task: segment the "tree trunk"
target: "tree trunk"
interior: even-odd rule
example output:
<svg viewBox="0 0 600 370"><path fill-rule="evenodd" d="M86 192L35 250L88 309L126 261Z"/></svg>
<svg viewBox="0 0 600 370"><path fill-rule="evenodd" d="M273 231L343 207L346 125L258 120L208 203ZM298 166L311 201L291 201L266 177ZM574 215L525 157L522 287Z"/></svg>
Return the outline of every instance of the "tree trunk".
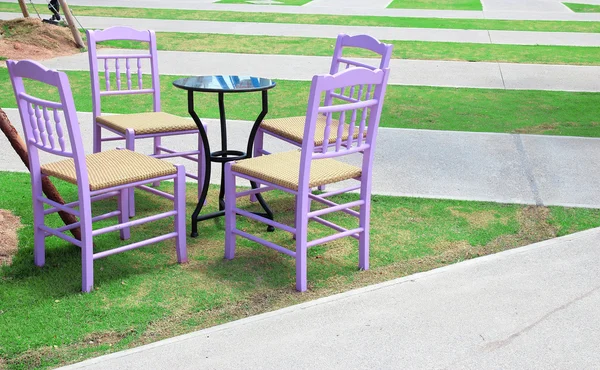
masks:
<svg viewBox="0 0 600 370"><path fill-rule="evenodd" d="M29 17L29 13L27 7L25 3L25 0L18 0L18 2L22 12L24 18L28 18Z"/></svg>
<svg viewBox="0 0 600 370"><path fill-rule="evenodd" d="M26 145L8 118L5 112L0 107L0 128L6 136L14 150L19 156L27 168L29 169L29 159ZM42 189L44 193L49 199L61 204L65 204L63 199L48 177L43 176L42 179ZM77 218L73 215L63 211L58 211L59 214L65 225L69 225L78 222ZM81 235L80 228L75 228L70 230L71 233L76 239L81 240Z"/></svg>
<svg viewBox="0 0 600 370"><path fill-rule="evenodd" d="M75 25L75 21L73 15L72 15L67 3L66 0L59 0L60 7L61 7L66 20L76 43L79 48L84 48L85 46L81 37L81 35L78 29Z"/></svg>

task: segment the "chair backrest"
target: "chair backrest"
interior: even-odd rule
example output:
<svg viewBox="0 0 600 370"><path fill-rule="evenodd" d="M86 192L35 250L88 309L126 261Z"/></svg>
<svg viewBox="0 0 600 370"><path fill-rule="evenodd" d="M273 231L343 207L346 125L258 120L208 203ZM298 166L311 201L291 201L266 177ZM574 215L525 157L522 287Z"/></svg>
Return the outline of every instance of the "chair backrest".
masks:
<svg viewBox="0 0 600 370"><path fill-rule="evenodd" d="M74 159L76 173L79 187L89 189L89 183L87 171L85 164L85 154L70 85L66 73L53 70L49 70L37 62L28 60L18 61L8 60L7 66L13 87L25 135L25 141L29 156L30 171L33 179L37 179L40 175L40 165L39 150L58 156ZM34 96L26 90L23 79L37 81L57 89L58 101L53 101ZM43 95L47 96L48 92L44 91Z"/></svg>
<svg viewBox="0 0 600 370"><path fill-rule="evenodd" d="M87 30L87 38L94 118L101 115L101 97L109 95L148 94L153 94L153 109L156 113L161 110L160 91L156 38L154 31L148 30L141 31L127 27L113 27L102 30ZM97 55L97 43L111 40L122 40L148 43L148 50L139 51L137 50L133 53L114 53ZM152 81L149 87L143 85L143 69L148 63Z"/></svg>
<svg viewBox="0 0 600 370"><path fill-rule="evenodd" d="M363 175L370 179L370 174L375 144L390 68L373 70L361 67L356 67L339 72L333 75L318 75L313 77L307 109L300 167L300 176L299 183L302 187L308 184L311 162L318 159L344 156L359 153L363 154L362 165ZM343 98L343 104L329 105L322 103L323 94L336 94L335 90L350 90L349 96ZM321 150L315 150L315 135L318 130L323 130L323 144ZM318 125L318 118L320 114L325 115L325 125ZM331 138L335 138L335 145L328 146ZM331 123L336 121L340 122L336 125Z"/></svg>
<svg viewBox="0 0 600 370"><path fill-rule="evenodd" d="M373 70L378 69L388 69L393 50L393 45L383 43L376 39L368 35L360 35L352 36L344 34L339 34L337 38L329 73L333 75L337 73L341 70L358 67L361 67ZM378 65L371 65L343 55L345 48L351 48L368 50L380 56ZM325 100L326 105L331 105L333 100L334 96L327 94ZM339 94L344 95L345 91L342 89Z"/></svg>

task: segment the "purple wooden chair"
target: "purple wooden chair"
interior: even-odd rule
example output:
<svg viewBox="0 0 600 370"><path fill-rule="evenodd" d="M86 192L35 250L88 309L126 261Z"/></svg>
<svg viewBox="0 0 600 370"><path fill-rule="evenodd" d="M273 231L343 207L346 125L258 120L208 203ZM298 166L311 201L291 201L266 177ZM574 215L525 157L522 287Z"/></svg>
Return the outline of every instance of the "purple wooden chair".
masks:
<svg viewBox="0 0 600 370"><path fill-rule="evenodd" d="M236 236L240 236L296 258L296 289L304 292L307 288L307 249L348 235L358 240L359 248L359 268L366 270L369 266L369 241L371 176L376 137L389 73L389 69L373 70L357 67L332 75L321 75L313 77L308 103L301 151L284 152L227 163L225 175L226 187L226 215L225 258L234 259ZM236 207L236 198L277 189L295 195L295 225L289 226ZM291 250L236 228L236 215L260 221L293 234L295 239L295 250ZM322 218L323 215L339 211L358 218L357 228L347 229ZM332 229L337 233L315 240L308 240L308 221L315 221ZM356 180L359 184L352 184L348 187L318 195L311 192L312 188L346 180ZM327 198L337 195L359 189L360 199L339 205ZM242 178L262 184L258 189L236 191L236 177ZM358 167L333 159L351 155L362 155L362 165ZM323 93L335 99L338 104L320 103ZM321 202L327 208L310 211L311 201ZM316 137L324 137L323 144L315 146ZM319 123L319 115L325 115L324 124ZM339 126L334 123L333 115L339 118ZM342 90L348 94L333 93ZM326 144L333 142L333 148Z"/></svg>
<svg viewBox="0 0 600 370"><path fill-rule="evenodd" d="M201 194L204 172L204 151L198 127L192 120L166 113L161 111L160 87L158 67L158 57L155 32L148 30L140 31L127 27L113 27L103 30L87 30L87 38L93 105L94 126L93 135L93 153L101 152L104 141L125 140L125 148L135 151L135 140L152 138L154 142L154 149L151 155L157 158L181 157L197 162L197 176L188 172L185 175L198 181L198 194ZM112 115L101 115L101 97L112 95L127 95L130 94L153 94L153 111L149 112ZM148 52L97 54L97 43L110 40L128 40L148 43ZM189 151L180 151L164 147L161 143L161 137L176 135L197 135L197 148ZM151 86L147 87L143 84L142 65L146 61L150 63ZM135 210L132 191L130 195L130 216L135 216ZM115 134L110 137L101 137L103 129ZM104 80L101 85L100 74ZM98 72L100 63L102 71Z"/></svg>
<svg viewBox="0 0 600 370"><path fill-rule="evenodd" d="M364 67L372 70L377 69L384 69L389 67L389 63L392 55L393 45L381 43L376 39L367 35L361 35L351 36L344 34L340 34L337 38L329 74L335 74L342 68L346 69L357 67ZM266 134L282 140L296 146L301 147L303 142L305 118L303 115L296 117L291 117L271 119L264 120L261 124L256 136L253 155L256 157L270 153L263 148L264 136ZM351 48L368 50L380 56L379 64L374 66L363 63L343 56L344 48ZM318 130L314 143L315 147L321 146L323 142L322 130ZM331 105L335 93L331 92L325 96L325 105ZM325 123L325 115L320 115L317 122L320 128L324 127ZM335 145L335 138L330 138L329 145ZM347 138L348 132L343 132L343 141ZM337 127L338 123L336 119L333 122L333 128ZM358 133L354 133L355 140Z"/></svg>
<svg viewBox="0 0 600 370"><path fill-rule="evenodd" d="M85 156L78 121L67 74L53 70L49 70L34 61L8 61L7 65L13 86L25 135L31 175L34 222L34 261L37 266L45 265L45 237L53 235L81 247L82 269L82 291L89 292L93 286L93 266L94 260L175 237L178 263L187 262L185 218L185 167L128 150L111 150ZM93 236L119 230L122 240L130 239L130 227L168 217L174 217L174 230L159 236L101 252L93 253ZM129 222L128 207L129 190L135 186L174 201L173 210ZM76 185L78 190L78 200L63 206L43 196L41 181L43 176L52 176ZM57 102L30 95L23 85L23 78L38 81L56 88L61 99ZM45 216L59 211L65 211L78 217L80 222L55 229L45 225ZM93 217L90 203L113 196L118 196L118 210ZM152 181L174 180L174 196L143 185ZM92 222L118 216L118 224L93 230ZM60 161L40 165L40 151L53 156L66 157ZM80 226L82 238L80 242L64 232Z"/></svg>

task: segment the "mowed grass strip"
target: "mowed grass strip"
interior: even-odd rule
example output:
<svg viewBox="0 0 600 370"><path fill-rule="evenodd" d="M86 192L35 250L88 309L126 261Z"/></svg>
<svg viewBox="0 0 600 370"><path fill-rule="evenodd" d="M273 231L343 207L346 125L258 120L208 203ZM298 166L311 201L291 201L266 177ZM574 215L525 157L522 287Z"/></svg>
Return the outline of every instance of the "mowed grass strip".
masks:
<svg viewBox="0 0 600 370"><path fill-rule="evenodd" d="M522 21L500 20L470 19L418 18L402 17L368 16L349 16L306 14L293 14L277 13L183 10L143 8L75 6L69 6L76 16L120 17L131 18L184 20L235 22L280 23L293 24L322 24L356 26L405 27L424 28L495 30L536 31L559 32L585 32L596 33L600 32L600 22L556 21ZM20 13L20 8L16 2L0 2L0 11Z"/></svg>
<svg viewBox="0 0 600 370"><path fill-rule="evenodd" d="M582 13L596 13L600 12L600 5L585 4L571 3L562 3L566 6L569 7L572 11Z"/></svg>
<svg viewBox="0 0 600 370"><path fill-rule="evenodd" d="M23 227L19 232L18 250L10 266L0 266L0 364L10 369L29 369L53 367L159 340L165 338L371 284L594 227L600 225L600 210L498 204L492 203L374 196L372 201L371 266L370 271L357 271L357 241L347 238L309 249L308 262L309 291L301 294L294 290L295 273L294 259L246 240L239 240L235 260L223 260L224 227L222 218L199 223L199 238L188 238L189 264L177 265L173 242L169 241L94 261L95 289L89 294L80 293L81 260L79 249L55 237L47 238L46 266L40 269L33 264L33 251L31 197L28 174L0 172L0 209L7 209L20 218ZM265 196L280 222L292 223L295 211L293 197L278 192ZM293 241L288 232L267 233L265 226L239 218L239 228L293 248ZM137 217L145 217L159 209L169 209L169 202L140 191L136 196ZM172 228L172 219L132 228L132 242L156 234L154 230ZM96 237L96 252L124 245L115 232ZM75 199L77 189L72 185L54 181L66 201ZM326 218L349 228L357 221L352 216L330 214ZM94 203L97 212L114 210L117 202L111 199ZM317 238L331 233L325 226L311 224L310 238ZM192 212L196 199L194 184L189 185L187 195L188 215ZM218 189L211 186L207 211L216 210ZM254 211L258 205L239 199L238 206ZM52 228L62 225L55 213L47 218ZM353 194L333 200L347 202L358 198ZM170 192L171 185L163 182L162 188ZM105 220L100 223L106 227L115 220Z"/></svg>
<svg viewBox="0 0 600 370"><path fill-rule="evenodd" d="M545 134L575 136L600 137L600 93L586 93L515 90L454 88L415 86L395 86L388 86L381 122L381 127L484 132ZM277 87L269 92L269 118L304 115L311 83L302 81L277 80ZM261 107L260 94L226 94L225 99L228 118L234 119L253 120L257 117ZM164 111L189 118L185 92L172 86L172 81L185 76L162 75L161 79L162 107ZM133 106L140 111L151 110L151 101L148 95L110 96L103 100L103 111L115 113L130 113ZM69 71L68 74L78 111L92 112L89 73L82 71ZM218 118L219 114L216 94L197 94L197 109L201 117ZM7 108L16 107L7 69L0 69L0 106ZM47 96L51 96L51 91L46 91ZM150 81L147 75L144 81Z"/></svg>
<svg viewBox="0 0 600 370"><path fill-rule="evenodd" d="M468 43L411 41L381 40L384 42L394 44L393 58L400 59L468 61L477 62L494 62L550 64L600 65L600 47L594 47L484 44ZM159 50L203 52L218 52L252 54L304 55L313 56L331 56L335 45L335 39L298 37L260 36L160 32L156 36ZM128 41L113 41L101 43L109 47L147 49L147 45L141 43ZM345 52L346 56L371 57L375 55L369 51L349 48Z"/></svg>
<svg viewBox="0 0 600 370"><path fill-rule="evenodd" d="M482 6L480 0L393 0L388 6L388 8L420 9L456 10L473 10L478 11L482 10Z"/></svg>

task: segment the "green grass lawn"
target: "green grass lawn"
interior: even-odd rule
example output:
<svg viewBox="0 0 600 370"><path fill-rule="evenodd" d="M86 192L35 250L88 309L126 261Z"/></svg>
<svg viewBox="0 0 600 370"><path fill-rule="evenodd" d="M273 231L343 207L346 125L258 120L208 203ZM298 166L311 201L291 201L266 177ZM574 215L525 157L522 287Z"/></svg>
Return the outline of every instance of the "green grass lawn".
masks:
<svg viewBox="0 0 600 370"><path fill-rule="evenodd" d="M452 88L409 86L388 86L381 122L382 127L484 132L523 133L600 137L600 93L594 93L485 89ZM301 115L305 113L310 82L299 81L277 80L277 87L269 93L269 118ZM260 94L226 94L227 118L253 120L260 111ZM183 76L161 76L163 111L188 117L185 91L172 87L172 81ZM69 71L68 74L78 111L92 112L89 73L81 71ZM131 106L141 110L151 110L150 96L142 95L123 97L107 97L103 102L104 112L125 113L131 112ZM197 108L201 117L215 118L219 116L216 94L197 94ZM16 107L7 69L0 69L0 106L4 108Z"/></svg>
<svg viewBox="0 0 600 370"><path fill-rule="evenodd" d="M600 12L600 5L583 4L571 3L563 3L565 6L569 7L572 11L576 12L585 13L595 13Z"/></svg>
<svg viewBox="0 0 600 370"><path fill-rule="evenodd" d="M122 17L155 19L196 20L230 22L251 22L305 24L325 24L355 26L377 26L427 28L462 29L499 30L534 31L563 32L600 32L600 22L554 21L524 21L469 19L416 18L402 17L368 16L355 16L284 14L285 13L210 11L178 10L164 9L114 7L69 6L76 16L81 15L108 17ZM0 2L0 12L20 12L20 8L16 2Z"/></svg>
<svg viewBox="0 0 600 370"><path fill-rule="evenodd" d="M550 64L600 65L600 47L551 46L537 45L508 45L465 43L381 40L394 45L393 58L400 59L445 60L483 62L484 61L518 63ZM335 39L319 38L267 36L256 36L159 32L157 36L158 49L163 50L202 52L217 52L257 54L305 55L314 56L331 56L335 45ZM112 47L147 49L147 45L138 42L120 41L102 43ZM346 56L370 57L375 55L369 51L357 49L347 49Z"/></svg>
<svg viewBox="0 0 600 370"><path fill-rule="evenodd" d="M480 0L395 0L387 6L390 8L421 9L455 10L482 10L482 6Z"/></svg>
<svg viewBox="0 0 600 370"><path fill-rule="evenodd" d="M278 4L274 4L277 5L282 5L301 6L313 0L274 0L280 3ZM215 3L228 4L254 4L247 0L220 0Z"/></svg>
<svg viewBox="0 0 600 370"><path fill-rule="evenodd" d="M223 260L223 219L201 222L197 239L188 238L189 264L177 265L172 241L97 260L95 264L95 289L89 294L80 293L80 254L78 249L54 237L47 239L47 265L43 268L34 267L29 178L28 174L0 172L0 208L9 210L19 217L23 226L19 233L19 248L11 266L0 266L0 365L13 370L52 367L120 350L328 295L543 240L600 225L600 210L496 204L492 203L374 196L372 202L371 271L357 271L357 247L354 239L344 239L309 249L309 292L301 294L294 291L295 273L293 259L245 240L239 240L236 260ZM266 197L279 221L292 222L294 213L293 198L276 193ZM138 218L169 204L163 199L140 193L136 196ZM240 227L287 244L294 243L287 232L266 233L264 226L240 220ZM171 220L166 219L151 225L134 228L131 235L135 239L151 234L157 228L171 228ZM96 238L97 251L122 245L116 232ZM73 200L77 191L72 185L57 181L56 185L66 200ZM117 205L112 199L97 203L97 208L103 211L112 210ZM194 205L194 186L189 185L187 207L190 215ZM217 188L210 189L208 209L216 209ZM323 235L327 230L317 223L311 230L311 237ZM348 228L353 221L345 216L330 216ZM48 221L55 226L61 225L57 216ZM241 206L251 208L259 206L245 201ZM346 195L346 202L357 195Z"/></svg>

